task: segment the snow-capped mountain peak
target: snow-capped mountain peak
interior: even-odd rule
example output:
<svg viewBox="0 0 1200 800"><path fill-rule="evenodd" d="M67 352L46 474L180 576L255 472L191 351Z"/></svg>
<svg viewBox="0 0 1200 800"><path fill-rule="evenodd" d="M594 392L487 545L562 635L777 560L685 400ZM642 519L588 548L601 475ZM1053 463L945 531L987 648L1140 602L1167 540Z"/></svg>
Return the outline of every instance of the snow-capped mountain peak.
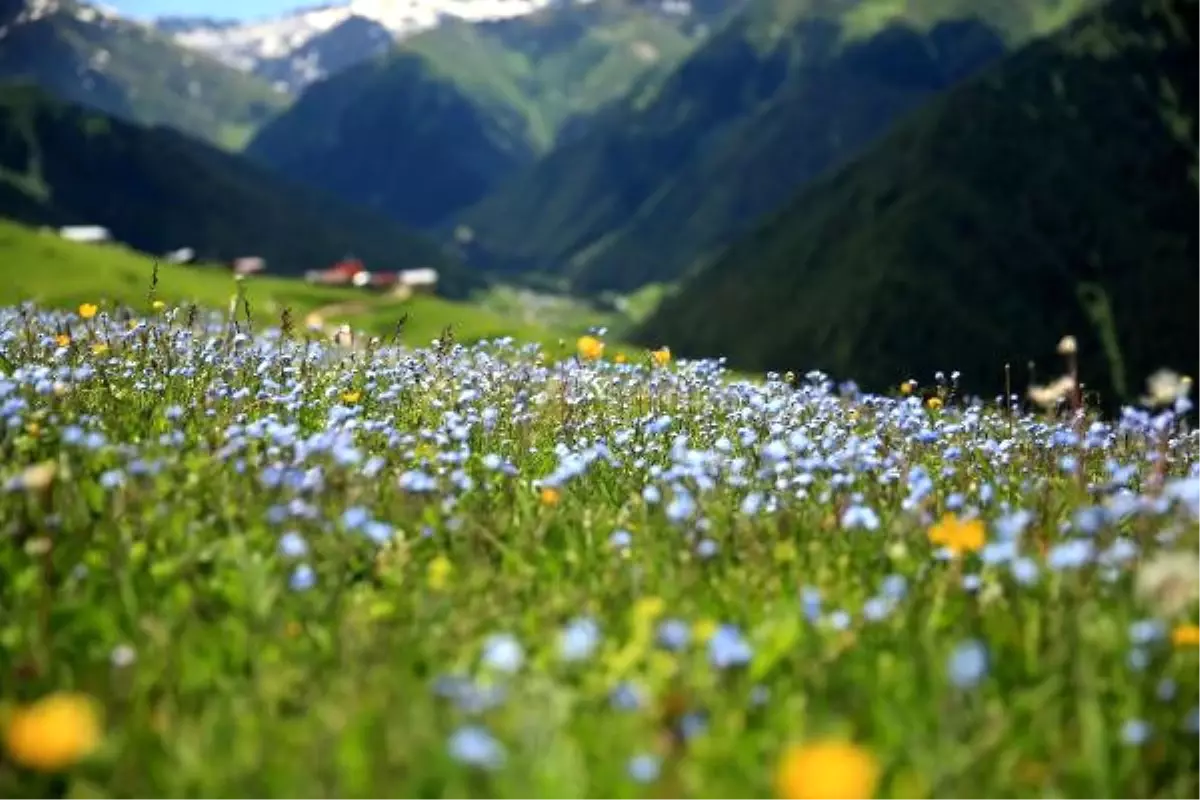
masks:
<svg viewBox="0 0 1200 800"><path fill-rule="evenodd" d="M207 53L237 68L263 74L291 89L297 89L327 73L321 62L332 60L344 65L350 51L360 48L359 57L367 58L402 38L435 26L444 18L478 21L510 18L530 13L548 4L549 0L349 0L349 2L302 8L278 17L233 24L225 20L164 20L160 27L184 46ZM325 53L320 39L354 19L371 23L369 41L347 41L345 34L337 38L337 53ZM379 28L390 34L390 41L381 39Z"/></svg>

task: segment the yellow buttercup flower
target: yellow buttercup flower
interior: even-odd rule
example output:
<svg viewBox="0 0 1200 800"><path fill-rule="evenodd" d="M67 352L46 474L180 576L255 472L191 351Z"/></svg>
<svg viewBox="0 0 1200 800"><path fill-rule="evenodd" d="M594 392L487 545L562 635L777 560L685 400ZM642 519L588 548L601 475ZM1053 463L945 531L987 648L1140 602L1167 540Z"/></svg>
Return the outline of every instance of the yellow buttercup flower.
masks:
<svg viewBox="0 0 1200 800"><path fill-rule="evenodd" d="M671 352L669 348L664 346L656 350L651 351L651 357L655 365L664 366L670 363L671 359Z"/></svg>
<svg viewBox="0 0 1200 800"><path fill-rule="evenodd" d="M962 520L952 513L947 513L929 529L928 535L931 542L949 549L956 555L978 551L984 546L986 539L984 523L978 519Z"/></svg>
<svg viewBox="0 0 1200 800"><path fill-rule="evenodd" d="M359 391L349 390L342 393L341 400L347 404L355 404L360 400L361 394Z"/></svg>
<svg viewBox="0 0 1200 800"><path fill-rule="evenodd" d="M78 312L81 318L86 320L91 319L98 313L98 306L91 303L83 303L78 308Z"/></svg>
<svg viewBox="0 0 1200 800"><path fill-rule="evenodd" d="M1196 647L1200 646L1200 627L1195 624L1180 624L1172 631L1172 640L1175 646L1180 648L1189 647Z"/></svg>
<svg viewBox="0 0 1200 800"><path fill-rule="evenodd" d="M59 692L43 698L15 712L5 729L5 745L12 760L19 765L42 772L58 772L88 756L99 744L102 734L98 704L89 696L71 692Z"/></svg>
<svg viewBox="0 0 1200 800"><path fill-rule="evenodd" d="M717 631L719 625L713 620L705 618L697 621L692 625L692 635L695 640L700 643L707 643Z"/></svg>
<svg viewBox="0 0 1200 800"><path fill-rule="evenodd" d="M798 554L797 549L794 543L790 541L784 541L776 544L773 550L774 560L779 563L788 563L796 560Z"/></svg>
<svg viewBox="0 0 1200 800"><path fill-rule="evenodd" d="M92 352L97 355L102 355L109 351L109 346L105 343L102 342L92 345Z"/></svg>
<svg viewBox="0 0 1200 800"><path fill-rule="evenodd" d="M542 505L552 507L558 505L561 498L561 494L556 488L550 487L544 487L540 490L539 499Z"/></svg>
<svg viewBox="0 0 1200 800"><path fill-rule="evenodd" d="M815 799L834 800L872 797L876 788L880 773L878 762L870 752L850 742L830 739L801 745L791 745L784 751L777 768L775 783L777 797L799 800Z"/></svg>
<svg viewBox="0 0 1200 800"><path fill-rule="evenodd" d="M61 347L65 347L69 346L71 342L71 337L67 334L61 333L56 335L55 339L57 346Z"/></svg>
<svg viewBox="0 0 1200 800"><path fill-rule="evenodd" d="M430 562L427 568L427 583L430 589L434 591L440 591L444 589L448 583L451 574L453 570L452 562L444 555L439 555Z"/></svg>
<svg viewBox="0 0 1200 800"><path fill-rule="evenodd" d="M942 398L935 396L929 398L926 402L927 407L931 410L940 410L943 406Z"/></svg>
<svg viewBox="0 0 1200 800"><path fill-rule="evenodd" d="M604 342L596 337L590 335L586 335L579 338L576 344L579 357L588 360L592 360L599 359L603 354L605 346Z"/></svg>
<svg viewBox="0 0 1200 800"><path fill-rule="evenodd" d="M661 597L655 596L645 596L636 601L633 608L633 617L637 620L647 622L652 621L660 616L664 611L666 606L665 602Z"/></svg>

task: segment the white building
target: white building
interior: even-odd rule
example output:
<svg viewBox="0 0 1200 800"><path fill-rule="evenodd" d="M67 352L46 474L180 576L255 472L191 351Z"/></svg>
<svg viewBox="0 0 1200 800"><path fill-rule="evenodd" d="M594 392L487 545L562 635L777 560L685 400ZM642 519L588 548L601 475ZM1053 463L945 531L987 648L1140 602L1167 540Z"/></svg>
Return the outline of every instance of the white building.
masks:
<svg viewBox="0 0 1200 800"><path fill-rule="evenodd" d="M398 284L414 289L430 289L437 286L439 276L437 270L430 268L419 268L415 269L402 270L397 273Z"/></svg>
<svg viewBox="0 0 1200 800"><path fill-rule="evenodd" d="M193 248L188 247L184 247L168 252L165 256L165 260L171 263L182 264L188 264L195 260L195 252Z"/></svg>
<svg viewBox="0 0 1200 800"><path fill-rule="evenodd" d="M94 225L74 225L59 228L59 236L66 240L85 243L105 242L111 240L111 234L105 227Z"/></svg>

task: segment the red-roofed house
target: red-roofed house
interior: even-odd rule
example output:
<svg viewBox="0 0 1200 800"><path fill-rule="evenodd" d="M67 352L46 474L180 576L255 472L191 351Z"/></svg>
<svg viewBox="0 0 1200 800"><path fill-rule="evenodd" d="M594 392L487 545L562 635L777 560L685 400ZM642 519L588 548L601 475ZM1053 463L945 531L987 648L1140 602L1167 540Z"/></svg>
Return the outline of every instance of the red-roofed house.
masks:
<svg viewBox="0 0 1200 800"><path fill-rule="evenodd" d="M355 282L355 277L367 271L361 260L354 258L345 258L326 270L319 270L311 271L306 274L306 280L311 283L316 283L330 285L347 285Z"/></svg>

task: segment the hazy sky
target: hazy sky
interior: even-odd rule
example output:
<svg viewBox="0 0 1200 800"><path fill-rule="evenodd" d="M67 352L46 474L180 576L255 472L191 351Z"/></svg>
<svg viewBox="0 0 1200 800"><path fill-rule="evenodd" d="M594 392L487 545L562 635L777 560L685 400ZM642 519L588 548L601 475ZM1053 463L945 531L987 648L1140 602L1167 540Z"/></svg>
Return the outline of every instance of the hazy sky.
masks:
<svg viewBox="0 0 1200 800"><path fill-rule="evenodd" d="M293 8L322 4L317 0L100 0L105 4L133 17L146 18L164 15L201 15L214 17L247 19L270 16Z"/></svg>

